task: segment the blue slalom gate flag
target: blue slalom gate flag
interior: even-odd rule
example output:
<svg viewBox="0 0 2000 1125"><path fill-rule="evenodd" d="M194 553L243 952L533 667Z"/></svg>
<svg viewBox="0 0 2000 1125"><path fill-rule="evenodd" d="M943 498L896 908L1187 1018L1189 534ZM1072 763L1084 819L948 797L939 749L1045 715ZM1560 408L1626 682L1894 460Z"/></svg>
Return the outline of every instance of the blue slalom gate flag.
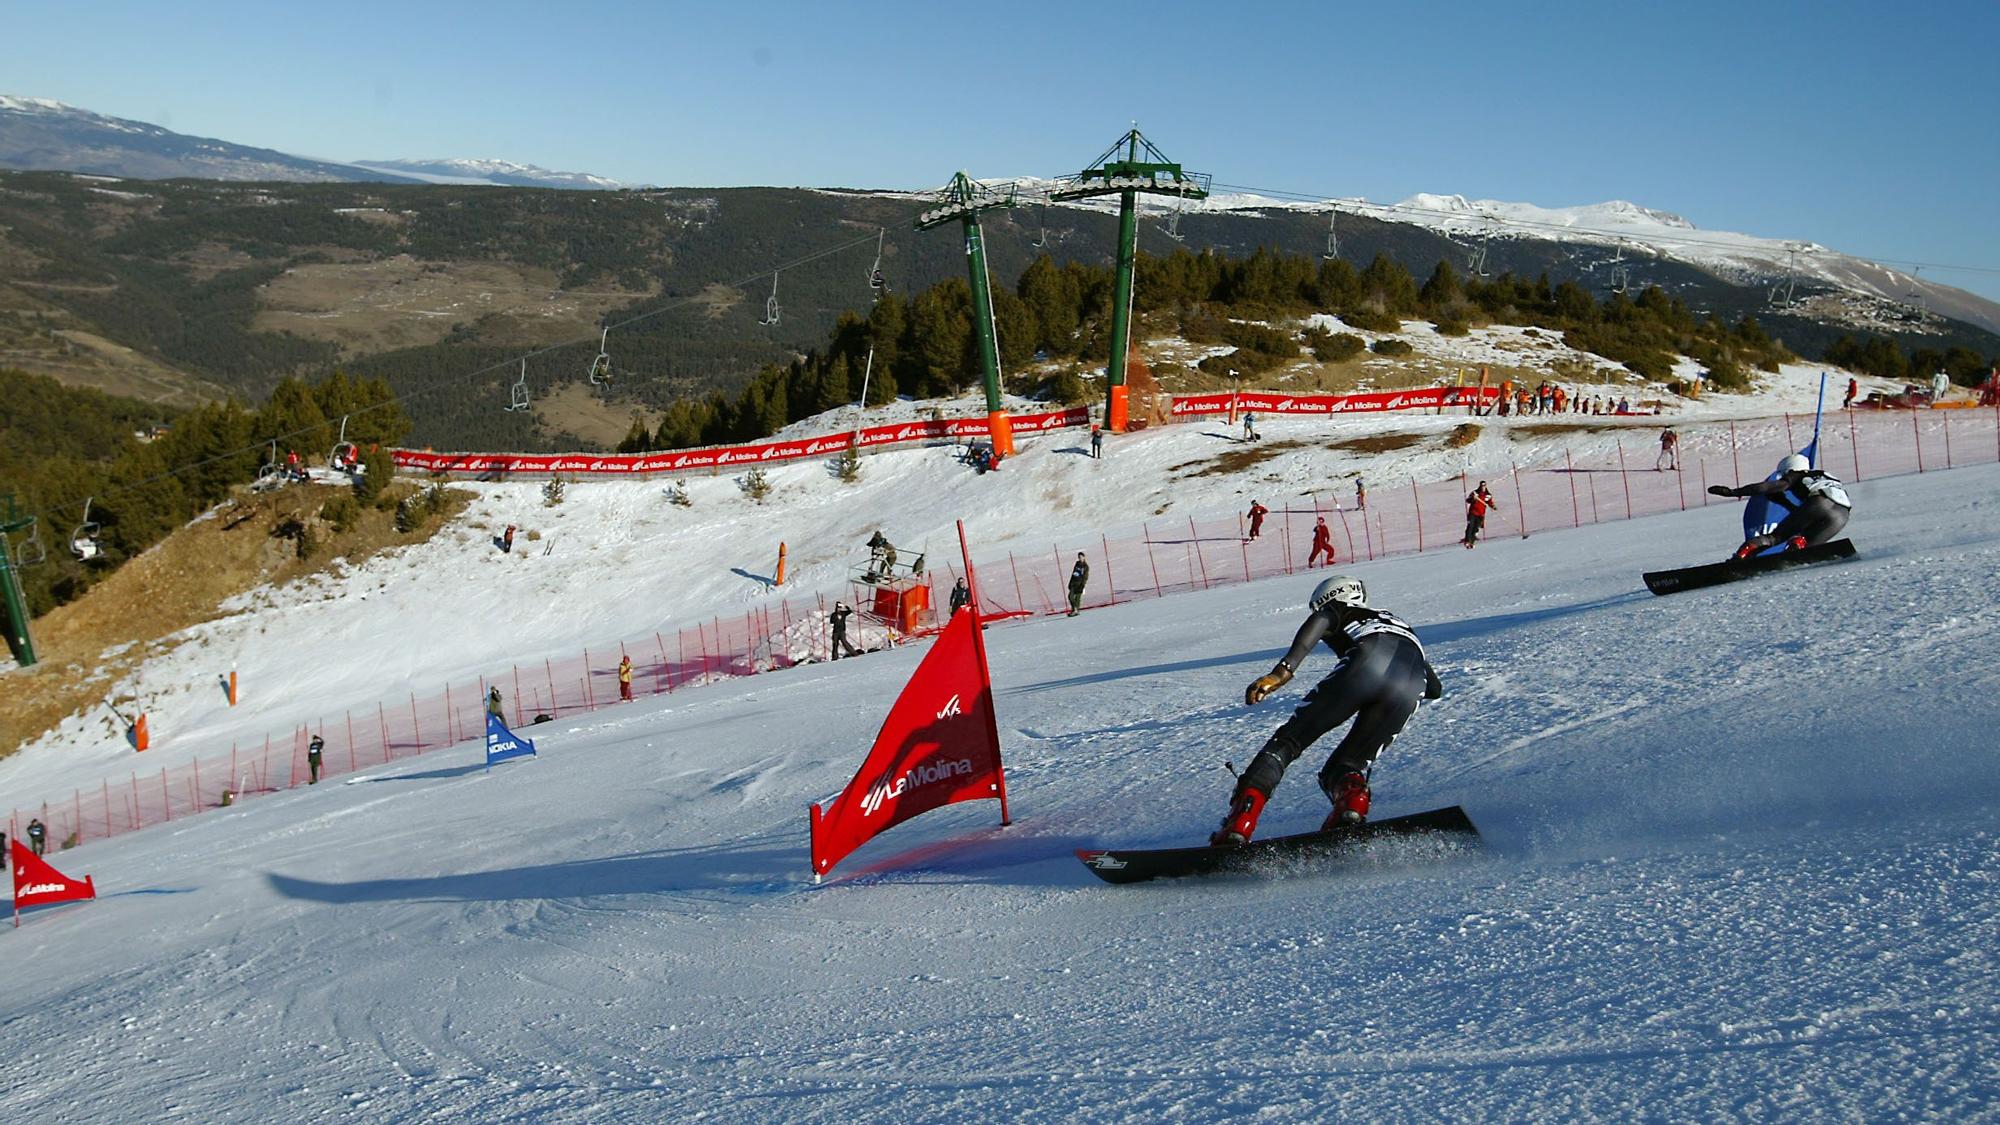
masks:
<svg viewBox="0 0 2000 1125"><path fill-rule="evenodd" d="M489 713L487 717L486 752L486 764L489 769L494 764L517 758L534 756L536 752L534 741L514 735L498 716Z"/></svg>

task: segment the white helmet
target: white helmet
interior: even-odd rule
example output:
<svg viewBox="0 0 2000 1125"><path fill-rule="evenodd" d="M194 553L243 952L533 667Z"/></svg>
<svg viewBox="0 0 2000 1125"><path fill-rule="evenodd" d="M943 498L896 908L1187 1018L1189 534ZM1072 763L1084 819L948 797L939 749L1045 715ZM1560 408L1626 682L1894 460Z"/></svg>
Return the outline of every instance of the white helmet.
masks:
<svg viewBox="0 0 2000 1125"><path fill-rule="evenodd" d="M1804 455L1797 453L1786 455L1777 465L1777 472L1786 473L1797 471L1806 471L1810 469L1810 462Z"/></svg>
<svg viewBox="0 0 2000 1125"><path fill-rule="evenodd" d="M1343 575L1337 575L1325 579L1316 586L1309 600L1309 609L1316 612L1334 602L1363 608L1367 605L1365 585L1359 578Z"/></svg>

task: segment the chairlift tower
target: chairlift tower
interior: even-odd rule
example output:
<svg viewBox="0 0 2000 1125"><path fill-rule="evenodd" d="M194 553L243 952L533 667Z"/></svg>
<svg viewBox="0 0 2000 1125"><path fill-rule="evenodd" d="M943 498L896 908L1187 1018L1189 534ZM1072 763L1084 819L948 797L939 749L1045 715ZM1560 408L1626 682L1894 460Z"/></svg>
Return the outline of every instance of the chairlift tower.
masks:
<svg viewBox="0 0 2000 1125"><path fill-rule="evenodd" d="M1141 194L1175 197L1179 202L1206 200L1211 179L1208 174L1186 172L1180 164L1171 162L1134 127L1082 172L1059 178L1049 197L1053 203L1116 195L1121 201L1112 323L1112 339L1108 366L1105 428L1113 432L1125 432L1128 418L1126 375L1130 346L1137 223L1136 197Z"/></svg>
<svg viewBox="0 0 2000 1125"><path fill-rule="evenodd" d="M5 502L4 515L0 515L0 609L4 609L6 642L16 662L23 668L38 663L29 630L29 617L13 563L11 546L5 538L16 531L33 529L37 520L32 514L23 516L17 512L14 495L8 494Z"/></svg>
<svg viewBox="0 0 2000 1125"><path fill-rule="evenodd" d="M974 180L961 171L935 196L933 204L918 216L914 228L921 232L955 220L962 223L974 309L973 319L986 395L989 427L995 465L1013 454L1010 423L1001 398L1000 371L990 286L979 216L982 211L1019 206L1018 187L1012 183L989 185Z"/></svg>

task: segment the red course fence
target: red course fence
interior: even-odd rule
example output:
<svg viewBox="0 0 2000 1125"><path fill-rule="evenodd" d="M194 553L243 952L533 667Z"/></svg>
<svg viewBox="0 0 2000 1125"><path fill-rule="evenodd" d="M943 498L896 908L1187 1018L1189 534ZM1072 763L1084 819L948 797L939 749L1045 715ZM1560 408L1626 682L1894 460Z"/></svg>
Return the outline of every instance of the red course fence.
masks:
<svg viewBox="0 0 2000 1125"><path fill-rule="evenodd" d="M991 618L1065 613L1069 573L1079 551L1091 565L1084 609L1307 570L1314 518L1326 517L1340 564L1443 548L1457 549L1464 529L1464 495L1483 478L1499 503L1486 522L1489 540L1734 501L1708 496L1708 485L1762 479L1777 458L1810 440L1810 418L1788 417L1696 427L1682 433L1680 469L1659 469L1658 422L1577 418L1580 441L1616 436L1610 452L1494 467L1441 481L1372 479L1365 509L1352 498L1272 508L1252 540L1244 516L1158 518L1114 541L1104 534L982 560L981 610ZM412 695L314 717L287 733L156 771L143 770L13 810L16 829L24 811L43 820L51 846L61 848L138 829L310 781L306 745L315 733L326 740L320 778L336 777L482 737L486 694L498 687L506 715L517 728L598 708L619 700L618 664L631 658L633 694L655 694L830 658L826 602L795 599L587 650L575 657L511 665L492 678L450 684L429 696ZM1969 410L1839 412L1827 416L1819 464L1850 482L2000 460L2000 407ZM933 606L943 606L958 572L950 567L927 574Z"/></svg>

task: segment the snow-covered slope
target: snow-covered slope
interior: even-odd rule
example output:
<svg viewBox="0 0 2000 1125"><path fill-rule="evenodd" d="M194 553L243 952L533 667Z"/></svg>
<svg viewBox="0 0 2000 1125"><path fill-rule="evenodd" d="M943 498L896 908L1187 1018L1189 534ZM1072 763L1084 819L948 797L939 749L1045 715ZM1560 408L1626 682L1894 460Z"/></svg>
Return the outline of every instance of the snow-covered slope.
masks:
<svg viewBox="0 0 2000 1125"><path fill-rule="evenodd" d="M989 638L1016 825L999 830L990 802L943 809L873 842L819 888L807 877L804 805L842 786L920 652L906 650L653 698L540 728L542 757L482 774L474 746L77 849L60 864L96 876L103 900L40 912L0 938L0 1003L11 1043L0 1104L12 1120L972 1120L1990 1119L2000 1105L2000 856L1990 812L2000 793L1992 733L2000 690L2000 469L1990 466L1858 485L1857 561L1669 599L1645 595L1636 573L1731 542L1737 513L1725 506L1357 567L1378 601L1418 623L1449 694L1418 714L1376 771L1378 815L1462 802L1488 840L1478 856L1382 847L1348 868L1117 889L1100 884L1069 855L1077 845L1187 841L1207 831L1230 786L1220 762L1250 754L1330 660L1322 653L1274 704L1246 710L1239 693L1289 639L1312 579L1304 575L991 630ZM1324 806L1310 779L1324 746L1275 795L1267 831L1310 827ZM333 645L318 659L331 682L374 651Z"/></svg>
<svg viewBox="0 0 2000 1125"><path fill-rule="evenodd" d="M636 186L589 173L556 171L537 166L496 159L395 159L391 160L362 160L353 162L356 167L398 175L433 183L475 184L605 190Z"/></svg>

